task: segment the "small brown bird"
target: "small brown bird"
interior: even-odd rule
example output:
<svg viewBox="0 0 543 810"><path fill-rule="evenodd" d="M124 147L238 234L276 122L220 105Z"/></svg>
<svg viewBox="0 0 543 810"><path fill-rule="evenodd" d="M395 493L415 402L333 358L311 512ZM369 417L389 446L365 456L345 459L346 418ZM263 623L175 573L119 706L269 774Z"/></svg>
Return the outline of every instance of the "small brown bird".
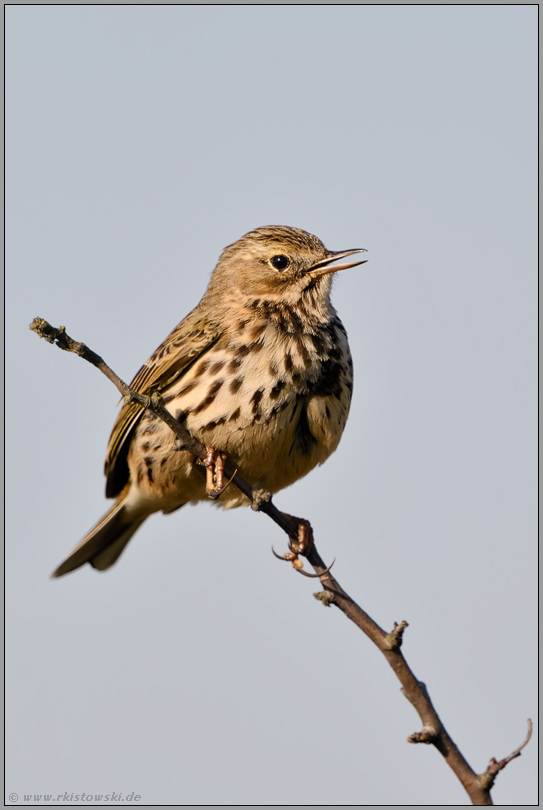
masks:
<svg viewBox="0 0 543 810"><path fill-rule="evenodd" d="M204 445L226 455L250 484L274 493L298 480L327 458L336 449L345 426L352 394L352 363L346 332L329 299L333 272L365 263L361 261L339 264L333 262L365 250L328 251L318 238L296 227L270 226L255 229L224 250L199 305L180 322L137 374L130 386L140 393L160 392L167 409ZM52 576L62 576L87 562L102 571L113 564L144 520L155 511L170 513L184 505L207 499L205 476L191 453L172 449L173 435L164 422L135 402L123 406L111 434L105 463L106 495L117 502L56 570ZM249 499L232 485L222 493L217 503L226 509L249 504Z"/></svg>

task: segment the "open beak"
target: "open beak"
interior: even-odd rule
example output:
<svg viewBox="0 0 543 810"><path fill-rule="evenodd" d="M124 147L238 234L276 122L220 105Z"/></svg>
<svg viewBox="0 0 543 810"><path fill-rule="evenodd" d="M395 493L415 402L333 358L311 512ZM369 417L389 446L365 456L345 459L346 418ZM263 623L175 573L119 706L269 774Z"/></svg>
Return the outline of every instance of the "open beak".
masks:
<svg viewBox="0 0 543 810"><path fill-rule="evenodd" d="M330 256L318 262L308 269L308 272L316 276L320 276L346 269L365 263L368 260L362 260L353 262L349 262L341 264L332 264L332 263L357 253L367 252L366 249L350 249L350 250L338 252L332 252Z"/></svg>

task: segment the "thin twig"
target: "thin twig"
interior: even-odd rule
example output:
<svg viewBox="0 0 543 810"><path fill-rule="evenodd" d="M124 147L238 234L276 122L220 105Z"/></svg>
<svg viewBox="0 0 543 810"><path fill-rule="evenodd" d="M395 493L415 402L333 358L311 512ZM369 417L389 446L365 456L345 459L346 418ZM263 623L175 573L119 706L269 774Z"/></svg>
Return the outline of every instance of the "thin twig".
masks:
<svg viewBox="0 0 543 810"><path fill-rule="evenodd" d="M492 805L490 790L498 773L513 759L519 756L532 736L532 722L528 719L528 734L522 745L506 758L498 762L493 758L484 774L477 775L467 762L446 730L434 708L425 685L416 679L400 650L407 622L395 623L392 631L387 633L343 590L324 562L313 544L306 556L321 581L324 590L314 596L326 606L335 605L368 636L384 655L402 685L402 692L415 708L422 722L422 730L407 737L407 742L433 744L443 756L464 787L474 805ZM31 330L63 350L76 353L104 373L116 386L127 402L134 401L156 413L171 429L177 438L173 449L186 449L205 462L208 451L167 411L159 394L147 396L134 391L116 375L103 359L84 344L75 341L67 335L65 327L55 328L42 318L36 318L30 325ZM224 465L224 473L251 502L255 510L265 512L292 540L298 538L298 525L274 506L269 494L254 489L237 471L227 458Z"/></svg>
<svg viewBox="0 0 543 810"><path fill-rule="evenodd" d="M498 773L505 768L508 763L514 759L520 756L522 751L531 739L533 729L533 725L531 719L528 719L528 731L525 739L521 745L507 757L499 761L494 758L491 759L488 767L484 774L480 775L481 782L487 790L490 790L493 785Z"/></svg>

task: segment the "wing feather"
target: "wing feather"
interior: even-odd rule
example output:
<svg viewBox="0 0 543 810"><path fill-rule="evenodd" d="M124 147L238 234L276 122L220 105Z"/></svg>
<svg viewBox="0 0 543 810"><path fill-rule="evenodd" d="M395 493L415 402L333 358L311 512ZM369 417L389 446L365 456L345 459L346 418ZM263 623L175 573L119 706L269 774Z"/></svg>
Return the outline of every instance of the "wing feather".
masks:
<svg viewBox="0 0 543 810"><path fill-rule="evenodd" d="M220 327L218 323L205 318L198 317L194 310L175 328L134 377L130 387L140 393L163 392L176 380L203 354L216 343L220 336ZM106 496L111 497L118 495L128 480L127 454L133 429L141 417L144 409L138 403L128 403L121 409L111 434L105 460Z"/></svg>

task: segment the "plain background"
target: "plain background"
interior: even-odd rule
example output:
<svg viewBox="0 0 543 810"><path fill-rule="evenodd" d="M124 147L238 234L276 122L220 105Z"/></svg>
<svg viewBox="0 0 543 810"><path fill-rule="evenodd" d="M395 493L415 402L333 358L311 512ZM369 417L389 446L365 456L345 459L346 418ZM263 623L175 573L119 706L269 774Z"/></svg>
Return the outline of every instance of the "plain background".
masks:
<svg viewBox="0 0 543 810"><path fill-rule="evenodd" d="M282 549L285 541L270 521L245 509L224 513L205 504L148 520L115 568L102 575L87 567L56 582L48 574L106 510L102 464L119 394L94 368L40 340L27 329L34 316L42 316L99 352L128 381L175 324L198 302L222 248L256 226L287 223L316 233L330 249L368 248L369 263L337 277L332 298L348 331L355 367L355 392L349 421L338 451L325 465L274 499L281 509L311 519L319 550L347 590L384 629L408 619L403 651L468 761L478 772L519 745L536 710L536 5L292 6L11 5L7 9L7 507L7 793L38 794L136 792L144 804L467 805L467 795L435 749L404 742L421 725L382 656L341 613L312 599L317 586L272 557L270 546ZM536 805L536 740L498 778L493 794L496 805Z"/></svg>

